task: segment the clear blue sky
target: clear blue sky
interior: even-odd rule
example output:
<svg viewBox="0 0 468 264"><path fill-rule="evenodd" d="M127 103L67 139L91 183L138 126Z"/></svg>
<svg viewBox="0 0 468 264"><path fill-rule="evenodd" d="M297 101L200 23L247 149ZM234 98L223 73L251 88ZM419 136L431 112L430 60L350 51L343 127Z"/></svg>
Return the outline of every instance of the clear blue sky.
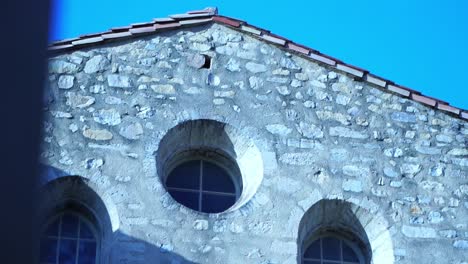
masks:
<svg viewBox="0 0 468 264"><path fill-rule="evenodd" d="M271 1L261 0L186 1L180 0L52 0L53 4L50 41L77 36L83 34L104 31L112 27L123 26L133 23L150 21L154 18L212 6L218 7L219 14L240 19L310 47L354 65L364 68L378 75L436 98L447 101L457 107L468 109L468 1L464 0L397 0L387 1L365 0L328 0L324 1L308 0Z"/></svg>

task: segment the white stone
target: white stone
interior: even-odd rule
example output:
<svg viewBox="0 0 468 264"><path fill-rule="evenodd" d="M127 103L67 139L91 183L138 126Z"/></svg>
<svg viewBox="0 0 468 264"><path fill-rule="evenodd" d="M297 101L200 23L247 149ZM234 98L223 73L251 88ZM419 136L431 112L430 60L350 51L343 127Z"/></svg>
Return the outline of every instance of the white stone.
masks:
<svg viewBox="0 0 468 264"><path fill-rule="evenodd" d="M116 74L109 74L107 78L108 84L110 87L127 88L131 87L130 77Z"/></svg>
<svg viewBox="0 0 468 264"><path fill-rule="evenodd" d="M254 90L256 90L262 87L263 87L264 81L263 83L263 79L260 78L255 76L251 76L250 78L249 76L249 83L250 87Z"/></svg>
<svg viewBox="0 0 468 264"><path fill-rule="evenodd" d="M89 74L98 72L103 71L106 69L109 64L109 62L105 57L101 55L98 55L91 58L91 59L87 61L84 68L84 72Z"/></svg>
<svg viewBox="0 0 468 264"><path fill-rule="evenodd" d="M365 139L368 138L368 135L355 131L345 127L330 127L329 132L330 136L335 136L347 138L361 139Z"/></svg>
<svg viewBox="0 0 468 264"><path fill-rule="evenodd" d="M267 71L267 67L265 65L252 62L247 62L245 66L247 70L253 73L260 73L265 72Z"/></svg>
<svg viewBox="0 0 468 264"><path fill-rule="evenodd" d="M168 95L177 93L176 92L174 86L169 84L158 84L156 85L151 85L151 89L155 92L161 94L166 94Z"/></svg>
<svg viewBox="0 0 468 264"><path fill-rule="evenodd" d="M75 77L71 75L61 75L59 78L58 83L58 87L61 89L69 89L73 87L74 83Z"/></svg>
<svg viewBox="0 0 468 264"><path fill-rule="evenodd" d="M292 129L285 126L286 125L280 124L270 124L265 127L267 131L273 134L278 135L284 137L291 133L292 131Z"/></svg>
<svg viewBox="0 0 468 264"><path fill-rule="evenodd" d="M413 226L403 225L402 229L402 233L406 236L412 238L435 238L437 237L437 233L435 229L427 227L421 227Z"/></svg>
<svg viewBox="0 0 468 264"><path fill-rule="evenodd" d="M121 123L121 118L120 114L116 109L112 108L110 109L102 109L98 111L93 114L94 121L95 121L101 124L113 126L118 125Z"/></svg>
<svg viewBox="0 0 468 264"><path fill-rule="evenodd" d="M358 180L350 179L345 179L342 184L342 187L344 191L356 192L357 193L362 192L362 182Z"/></svg>

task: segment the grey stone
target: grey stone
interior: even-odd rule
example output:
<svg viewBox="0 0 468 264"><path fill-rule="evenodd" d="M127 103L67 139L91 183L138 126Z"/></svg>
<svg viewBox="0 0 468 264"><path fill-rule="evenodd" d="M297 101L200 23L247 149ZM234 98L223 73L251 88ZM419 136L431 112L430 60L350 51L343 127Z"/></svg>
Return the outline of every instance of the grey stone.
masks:
<svg viewBox="0 0 468 264"><path fill-rule="evenodd" d="M369 176L370 174L370 169L367 167L356 165L346 165L342 167L342 170L345 175L357 177L362 177Z"/></svg>
<svg viewBox="0 0 468 264"><path fill-rule="evenodd" d="M343 125L349 125L351 117L348 115L333 112L329 111L316 111L317 117L321 120L333 120L338 122L342 124Z"/></svg>
<svg viewBox="0 0 468 264"><path fill-rule="evenodd" d="M176 93L176 91L173 85L167 84L159 84L155 85L151 85L151 89L155 92L161 94L171 95Z"/></svg>
<svg viewBox="0 0 468 264"><path fill-rule="evenodd" d="M293 165L303 166L304 165L313 165L317 158L317 154L315 153L303 152L305 153L286 153L280 156L279 160L283 163Z"/></svg>
<svg viewBox="0 0 468 264"><path fill-rule="evenodd" d="M368 138L368 135L366 135L360 132L355 131L345 127L330 127L329 132L330 136L334 136L348 138L360 139L364 139Z"/></svg>
<svg viewBox="0 0 468 264"><path fill-rule="evenodd" d="M428 218L429 222L433 224L438 224L442 222L443 222L444 218L443 217L440 213L440 212L431 211L430 213L429 211Z"/></svg>
<svg viewBox="0 0 468 264"><path fill-rule="evenodd" d="M400 168L401 173L402 173L408 176L412 177L418 173L419 173L421 169L421 165L417 164L413 164L405 163L406 164L402 164L402 165Z"/></svg>
<svg viewBox="0 0 468 264"><path fill-rule="evenodd" d="M443 176L445 167L441 164L437 164L437 165L431 168L430 171L430 175L434 177L436 177Z"/></svg>
<svg viewBox="0 0 468 264"><path fill-rule="evenodd" d="M280 60L279 64L281 67L293 70L300 70L301 68L291 59L286 57L282 57Z"/></svg>
<svg viewBox="0 0 468 264"><path fill-rule="evenodd" d="M275 83L283 84L287 84L289 83L289 79L288 78L274 77L271 77L267 78L267 81Z"/></svg>
<svg viewBox="0 0 468 264"><path fill-rule="evenodd" d="M113 136L111 132L105 129L85 129L83 132L83 136L87 138L99 141L103 141L110 140L114 137Z"/></svg>
<svg viewBox="0 0 468 264"><path fill-rule="evenodd" d="M88 60L85 65L84 70L85 73L90 74L104 71L109 66L109 62L105 57L101 55L97 55Z"/></svg>
<svg viewBox="0 0 468 264"><path fill-rule="evenodd" d="M193 42L191 48L191 49L196 50L201 52L205 52L210 50L211 49L211 45L204 43Z"/></svg>
<svg viewBox="0 0 468 264"><path fill-rule="evenodd" d="M264 82L262 81L264 80L255 76L251 76L250 78L249 76L249 84L252 89L256 90L262 87L263 87Z"/></svg>
<svg viewBox="0 0 468 264"><path fill-rule="evenodd" d="M58 87L61 89L69 89L73 87L75 78L73 75L61 75L59 78L58 83Z"/></svg>
<svg viewBox="0 0 468 264"><path fill-rule="evenodd" d="M118 105L123 103L122 99L121 99L117 97L111 96L109 96L104 99L104 101L105 103L111 105Z"/></svg>
<svg viewBox="0 0 468 264"><path fill-rule="evenodd" d="M415 146L416 151L418 151L420 153L430 155L436 155L441 154L441 149L432 147L429 147L417 145L418 146Z"/></svg>
<svg viewBox="0 0 468 264"><path fill-rule="evenodd" d="M139 139L144 132L143 128L141 124L137 122L126 125L120 128L119 133L122 136L126 138L131 140L135 140Z"/></svg>
<svg viewBox="0 0 468 264"><path fill-rule="evenodd" d="M403 112L394 112L391 114L391 118L396 121L400 122L409 123L415 123L416 121L416 116L412 114L410 114Z"/></svg>
<svg viewBox="0 0 468 264"><path fill-rule="evenodd" d="M69 119L73 118L73 115L71 113L59 111L51 111L51 113L54 117L59 118L64 118Z"/></svg>
<svg viewBox="0 0 468 264"><path fill-rule="evenodd" d="M90 106L95 103L95 98L90 96L85 96L79 95L73 92L69 92L66 94L67 98L66 104L72 107L73 108L85 108Z"/></svg>
<svg viewBox="0 0 468 264"><path fill-rule="evenodd" d="M229 71L234 72L239 72L241 70L240 67L240 63L236 60L232 58L231 57L226 65L226 69Z"/></svg>
<svg viewBox="0 0 468 264"><path fill-rule="evenodd" d="M468 249L468 240L456 240L453 244L454 247L460 249Z"/></svg>
<svg viewBox="0 0 468 264"><path fill-rule="evenodd" d="M277 90L279 94L284 95L289 95L291 92L288 88L287 86L278 86L280 87L276 87L276 91Z"/></svg>
<svg viewBox="0 0 468 264"><path fill-rule="evenodd" d="M285 126L286 125L280 124L270 124L265 127L267 131L273 134L278 135L284 137L291 133L292 131L292 129Z"/></svg>
<svg viewBox="0 0 468 264"><path fill-rule="evenodd" d="M127 88L131 87L131 82L129 77L127 76L115 74L109 74L107 78L108 84L110 87Z"/></svg>
<svg viewBox="0 0 468 264"><path fill-rule="evenodd" d="M338 95L337 95L336 99L336 103L341 105L345 105L346 106L350 102L351 98L340 94Z"/></svg>
<svg viewBox="0 0 468 264"><path fill-rule="evenodd" d="M398 174L393 168L389 167L384 167L384 175L391 178L394 178L399 176L399 172Z"/></svg>
<svg viewBox="0 0 468 264"><path fill-rule="evenodd" d="M76 73L78 70L78 66L75 64L67 62L60 60L52 60L49 64L49 73L53 73L64 74L62 73L71 74Z"/></svg>
<svg viewBox="0 0 468 264"><path fill-rule="evenodd" d="M260 73L265 72L267 71L267 67L265 65L252 62L247 62L245 66L247 70L253 73Z"/></svg>
<svg viewBox="0 0 468 264"><path fill-rule="evenodd" d="M468 156L468 149L466 148L455 148L451 150L446 154L450 155L457 156Z"/></svg>
<svg viewBox="0 0 468 264"><path fill-rule="evenodd" d="M95 121L101 124L113 126L119 125L121 122L121 118L120 114L116 109L112 108L110 109L102 109L94 113L93 116Z"/></svg>
<svg viewBox="0 0 468 264"><path fill-rule="evenodd" d="M313 124L309 124L301 121L299 124L298 129L299 133L305 137L307 138L316 139L323 138L323 133L321 129Z"/></svg>
<svg viewBox="0 0 468 264"><path fill-rule="evenodd" d="M342 189L345 191L354 192L359 193L363 191L362 186L362 182L358 180L350 179L345 179L342 184Z"/></svg>
<svg viewBox="0 0 468 264"><path fill-rule="evenodd" d="M194 221L192 227L196 230L202 231L203 230L207 230L209 226L209 224L207 220L199 219L198 219Z"/></svg>
<svg viewBox="0 0 468 264"><path fill-rule="evenodd" d="M401 230L404 235L411 238L435 238L437 237L437 233L435 229L427 227L419 227L413 226L403 225Z"/></svg>

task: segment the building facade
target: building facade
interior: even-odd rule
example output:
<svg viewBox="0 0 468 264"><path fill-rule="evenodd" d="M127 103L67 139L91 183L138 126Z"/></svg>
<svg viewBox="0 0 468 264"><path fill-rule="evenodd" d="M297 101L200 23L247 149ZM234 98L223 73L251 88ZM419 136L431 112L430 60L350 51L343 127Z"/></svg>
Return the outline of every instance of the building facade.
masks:
<svg viewBox="0 0 468 264"><path fill-rule="evenodd" d="M468 113L317 52L240 21L217 15L215 10L208 9L57 43L52 46L44 113L40 210L44 237L41 242L41 263L55 263L60 259L70 258L77 263L373 263L443 263L468 264Z"/></svg>

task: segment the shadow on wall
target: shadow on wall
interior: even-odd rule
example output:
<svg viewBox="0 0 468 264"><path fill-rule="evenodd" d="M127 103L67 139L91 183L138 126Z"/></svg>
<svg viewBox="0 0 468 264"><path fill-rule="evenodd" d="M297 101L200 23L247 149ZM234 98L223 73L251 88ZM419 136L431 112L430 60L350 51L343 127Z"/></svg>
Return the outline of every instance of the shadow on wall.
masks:
<svg viewBox="0 0 468 264"><path fill-rule="evenodd" d="M64 212L73 212L87 219L95 227L98 244L98 263L104 264L123 263L129 263L142 264L146 263L169 264L197 264L172 251L164 245L155 245L137 238L125 234L119 230L119 218L115 206L98 195L93 186L89 183L87 179L77 176L69 176L64 172L51 166L41 165L40 193L38 210L37 214L40 220L41 225L44 229L48 220Z"/></svg>

